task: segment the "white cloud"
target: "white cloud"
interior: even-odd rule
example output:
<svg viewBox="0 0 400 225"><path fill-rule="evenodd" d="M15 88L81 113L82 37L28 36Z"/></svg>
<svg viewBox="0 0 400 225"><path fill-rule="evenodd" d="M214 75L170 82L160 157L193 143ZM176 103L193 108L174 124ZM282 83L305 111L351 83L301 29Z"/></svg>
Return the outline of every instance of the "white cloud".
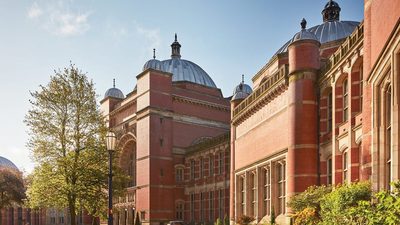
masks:
<svg viewBox="0 0 400 225"><path fill-rule="evenodd" d="M34 19L40 17L43 13L42 9L41 9L37 3L38 2L34 2L30 8L28 10L28 17L32 19Z"/></svg>
<svg viewBox="0 0 400 225"><path fill-rule="evenodd" d="M43 1L40 8L38 2L34 2L28 10L27 14L28 18L33 19L37 19L38 24L43 28L54 35L67 37L70 36L74 36L83 34L90 29L89 17L92 14L91 11L77 12L79 10L73 10L74 5L72 1L64 0L59 1L50 1L45 3Z"/></svg>

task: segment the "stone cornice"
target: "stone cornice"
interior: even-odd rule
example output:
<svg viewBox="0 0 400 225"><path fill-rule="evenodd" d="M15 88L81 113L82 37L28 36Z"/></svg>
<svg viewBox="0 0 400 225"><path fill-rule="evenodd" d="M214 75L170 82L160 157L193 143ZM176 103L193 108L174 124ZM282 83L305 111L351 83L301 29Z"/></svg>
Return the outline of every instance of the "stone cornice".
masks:
<svg viewBox="0 0 400 225"><path fill-rule="evenodd" d="M136 103L136 99L134 99L124 104L119 106L109 113L110 116L113 116L118 113L126 109L127 108L128 108Z"/></svg>
<svg viewBox="0 0 400 225"><path fill-rule="evenodd" d="M275 74L271 76L256 89L254 90L252 94L242 101L238 106L234 108L232 115L232 124L236 125L250 116L257 111L263 106L267 104L278 95L286 90L288 86L288 65L284 65L280 67L279 71Z"/></svg>
<svg viewBox="0 0 400 225"><path fill-rule="evenodd" d="M226 142L228 143L230 139L230 134L229 132L222 135L212 138L209 139L194 145L188 147L186 153L186 155L190 155L194 153L196 153L200 151L207 150L212 147L214 147L220 144L222 144Z"/></svg>
<svg viewBox="0 0 400 225"><path fill-rule="evenodd" d="M178 95L173 95L173 101L196 105L209 108L215 109L221 111L228 112L230 111L230 107L229 106L225 106L218 104L200 100L186 97Z"/></svg>

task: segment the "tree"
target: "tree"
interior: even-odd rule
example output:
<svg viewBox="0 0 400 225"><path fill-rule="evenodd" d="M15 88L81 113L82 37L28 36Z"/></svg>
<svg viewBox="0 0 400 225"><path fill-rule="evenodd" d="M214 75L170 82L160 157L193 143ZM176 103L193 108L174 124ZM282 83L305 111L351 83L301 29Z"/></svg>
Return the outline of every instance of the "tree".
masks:
<svg viewBox="0 0 400 225"><path fill-rule="evenodd" d="M2 217L1 212L3 208L12 206L14 204L21 204L23 203L23 199L25 199L25 189L22 174L17 171L2 167L1 169L0 167L0 225L2 221Z"/></svg>
<svg viewBox="0 0 400 225"><path fill-rule="evenodd" d="M55 71L54 75L50 77L50 82L45 86L41 85L38 91L31 92L32 100L30 100L31 108L26 115L25 122L30 129L28 145L32 152L33 157L38 166L34 169L31 179L31 184L27 191L30 207L46 207L69 208L71 224L75 225L77 212L84 208L92 215L97 216L106 211L107 187L108 163L108 154L104 145L104 138L107 130L96 101L96 96L93 82L87 78L86 74L72 64L66 69Z"/></svg>

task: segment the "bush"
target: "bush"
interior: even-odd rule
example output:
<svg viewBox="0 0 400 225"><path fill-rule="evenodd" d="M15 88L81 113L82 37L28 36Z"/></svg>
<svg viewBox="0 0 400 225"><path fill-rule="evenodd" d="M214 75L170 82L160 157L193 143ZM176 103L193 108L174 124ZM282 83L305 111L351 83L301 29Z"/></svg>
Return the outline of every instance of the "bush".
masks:
<svg viewBox="0 0 400 225"><path fill-rule="evenodd" d="M251 223L254 219L254 218L249 216L243 215L239 217L237 221L237 224L242 225L247 225Z"/></svg>
<svg viewBox="0 0 400 225"><path fill-rule="evenodd" d="M215 225L223 225L221 220L219 217L214 224Z"/></svg>

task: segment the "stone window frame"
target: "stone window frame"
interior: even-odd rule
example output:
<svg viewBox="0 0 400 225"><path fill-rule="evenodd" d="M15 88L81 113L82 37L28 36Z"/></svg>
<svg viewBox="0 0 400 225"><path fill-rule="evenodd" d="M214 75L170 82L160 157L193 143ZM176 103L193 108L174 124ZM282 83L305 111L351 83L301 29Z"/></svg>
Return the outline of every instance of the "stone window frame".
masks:
<svg viewBox="0 0 400 225"><path fill-rule="evenodd" d="M349 157L348 148L346 148L342 153L342 182L345 183L349 182Z"/></svg>
<svg viewBox="0 0 400 225"><path fill-rule="evenodd" d="M272 204L271 197L271 189L272 191L271 184L271 179L272 175L271 170L271 166L268 164L262 168L263 180L263 212L267 215L271 215L271 202Z"/></svg>
<svg viewBox="0 0 400 225"><path fill-rule="evenodd" d="M209 175L210 177L215 175L215 171L213 170L215 170L214 166L215 168L215 158L214 154L210 154L209 157Z"/></svg>
<svg viewBox="0 0 400 225"><path fill-rule="evenodd" d="M277 192L278 210L277 214L285 214L286 212L286 191L287 193L286 186L286 170L287 172L286 165L286 160L280 160L275 162L276 174L278 175L276 176Z"/></svg>
<svg viewBox="0 0 400 225"><path fill-rule="evenodd" d="M184 182L185 178L184 180L184 172L185 166L182 164L178 164L176 165L175 166L175 181L178 183L180 183Z"/></svg>
<svg viewBox="0 0 400 225"><path fill-rule="evenodd" d="M190 219L191 221L195 221L195 193L193 192L189 195L190 197L189 202L190 206L189 204L190 210Z"/></svg>
<svg viewBox="0 0 400 225"><path fill-rule="evenodd" d="M200 221L203 222L205 221L205 212L204 207L205 209L205 196L204 192L200 192L199 196L200 206L200 210L199 215L200 213L199 217L200 215Z"/></svg>
<svg viewBox="0 0 400 225"><path fill-rule="evenodd" d="M190 163L189 161L190 165L189 164L190 168L190 180L194 180L196 178L195 175L195 169L196 165L195 165L196 163L194 159L190 159Z"/></svg>
<svg viewBox="0 0 400 225"><path fill-rule="evenodd" d="M327 183L328 185L332 185L333 183L333 159L332 155L329 155L326 160L326 167Z"/></svg>
<svg viewBox="0 0 400 225"><path fill-rule="evenodd" d="M214 219L214 192L215 191L211 190L209 192L209 221L213 221Z"/></svg>
<svg viewBox="0 0 400 225"><path fill-rule="evenodd" d="M218 200L219 214L218 212L220 219L224 218L224 200L225 198L224 193L224 189L222 188L218 190Z"/></svg>
<svg viewBox="0 0 400 225"><path fill-rule="evenodd" d="M175 201L175 218L178 220L184 220L184 213L185 209L184 211L185 205L184 207L185 203L184 200L180 199L179 199Z"/></svg>
<svg viewBox="0 0 400 225"><path fill-rule="evenodd" d="M350 102L349 95L349 79L347 77L343 80L342 85L342 96L343 110L343 122L347 122L349 119L349 100Z"/></svg>
<svg viewBox="0 0 400 225"><path fill-rule="evenodd" d="M224 165L225 165L224 161L225 157L224 150L220 150L217 152L218 156L218 174L220 175L224 173Z"/></svg>
<svg viewBox="0 0 400 225"><path fill-rule="evenodd" d="M250 213L253 217L256 215L257 205L257 197L258 199L257 192L257 180L258 178L256 170L254 170L249 173L250 175L249 179L250 179L249 185L250 183L251 187L250 185L250 191L249 196L251 201L250 204L251 204Z"/></svg>
<svg viewBox="0 0 400 225"><path fill-rule="evenodd" d="M384 173L384 182L386 190L391 190L391 186L390 183L392 179L391 167L392 165L392 113L393 89L390 80L390 75L391 71L389 70L387 73L387 78L382 90L381 97L382 101L381 102L382 114L385 117L381 119L384 126L383 132L384 132L383 136L384 144L384 162L385 166Z"/></svg>
<svg viewBox="0 0 400 225"><path fill-rule="evenodd" d="M327 128L327 132L331 132L332 131L333 123L332 125L333 113L333 95L332 90L328 93L327 98Z"/></svg>

